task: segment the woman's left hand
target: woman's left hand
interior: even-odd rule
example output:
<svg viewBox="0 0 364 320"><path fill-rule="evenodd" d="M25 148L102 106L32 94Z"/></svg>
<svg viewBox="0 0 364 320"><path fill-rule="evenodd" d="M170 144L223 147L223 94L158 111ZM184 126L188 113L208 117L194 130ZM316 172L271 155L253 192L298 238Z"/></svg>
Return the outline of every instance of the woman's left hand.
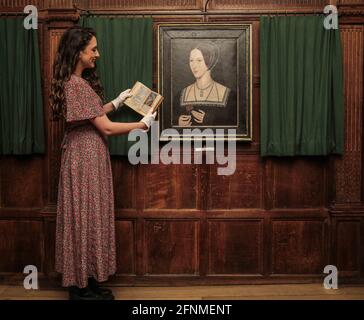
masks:
<svg viewBox="0 0 364 320"><path fill-rule="evenodd" d="M203 122L204 117L206 113L200 109L197 111L193 110L192 112L191 110L191 113L194 119L197 123L202 124Z"/></svg>

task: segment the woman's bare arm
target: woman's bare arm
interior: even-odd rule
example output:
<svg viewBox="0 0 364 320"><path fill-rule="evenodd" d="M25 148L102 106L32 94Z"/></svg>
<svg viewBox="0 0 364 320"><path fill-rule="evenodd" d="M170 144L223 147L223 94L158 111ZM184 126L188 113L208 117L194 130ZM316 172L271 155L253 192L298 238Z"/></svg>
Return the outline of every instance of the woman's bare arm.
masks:
<svg viewBox="0 0 364 320"><path fill-rule="evenodd" d="M105 104L103 107L104 112L107 114L115 110L113 105L110 101L109 103Z"/></svg>
<svg viewBox="0 0 364 320"><path fill-rule="evenodd" d="M99 130L99 132L106 136L109 136L125 134L129 133L131 130L136 129L147 129L147 126L142 122L125 123L119 122L114 122L110 121L108 117L105 115L102 116L91 119L90 118L90 122Z"/></svg>

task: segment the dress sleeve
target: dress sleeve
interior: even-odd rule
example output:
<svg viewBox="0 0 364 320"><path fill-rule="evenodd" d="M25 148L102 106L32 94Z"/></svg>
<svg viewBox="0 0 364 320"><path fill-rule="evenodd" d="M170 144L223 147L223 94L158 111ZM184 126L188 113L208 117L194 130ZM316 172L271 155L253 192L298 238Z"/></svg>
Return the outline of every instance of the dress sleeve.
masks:
<svg viewBox="0 0 364 320"><path fill-rule="evenodd" d="M92 88L85 81L81 79L77 81L70 81L65 84L65 94L67 110L66 120L67 122L85 120L94 118L105 114L102 107L102 102L100 98Z"/></svg>

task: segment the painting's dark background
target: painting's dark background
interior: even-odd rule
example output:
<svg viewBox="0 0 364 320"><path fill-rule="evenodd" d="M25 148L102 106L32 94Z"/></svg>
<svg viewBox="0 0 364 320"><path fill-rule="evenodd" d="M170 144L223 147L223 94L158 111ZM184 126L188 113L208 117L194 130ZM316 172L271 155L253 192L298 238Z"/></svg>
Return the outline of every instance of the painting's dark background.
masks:
<svg viewBox="0 0 364 320"><path fill-rule="evenodd" d="M233 39L223 40L218 40L214 41L202 39L200 41L183 39L172 41L172 61L171 65L172 73L172 94L176 94L189 85L195 82L196 80L192 73L189 63L190 51L200 43L207 42L214 42L220 49L220 57L215 67L211 70L211 75L214 80L231 89L236 88L237 67L236 62L236 43Z"/></svg>
<svg viewBox="0 0 364 320"><path fill-rule="evenodd" d="M230 39L225 41L221 39L214 41L205 39L195 40L179 39L171 42L172 52L171 75L172 97L173 99L171 105L178 104L179 106L179 101L174 101L174 97L179 96L182 90L186 87L194 83L196 79L193 75L189 63L190 51L200 43L207 42L214 42L220 49L220 56L216 66L212 69L211 74L213 80L227 87L231 90L237 91L237 60L236 56L237 48L236 41ZM230 125L237 125L236 117L229 122ZM224 108L217 108L216 113L225 112ZM240 108L242 108L242 102L240 102ZM173 110L173 112L178 112L178 110ZM235 105L238 102L234 101Z"/></svg>
<svg viewBox="0 0 364 320"><path fill-rule="evenodd" d="M224 13L207 15L196 14L204 8L205 0L151 1L150 0L78 1L81 7L97 10L114 10L126 12L159 12L155 17L155 41L158 22L210 22L253 23L253 142L239 144L236 173L231 176L218 176L214 165L153 165L131 166L125 158L112 158L116 204L117 254L118 268L114 283L169 284L187 284L283 282L322 281L324 265L333 264L338 267L340 281L360 282L364 280L364 199L363 176L363 88L364 0L331 1L339 6L343 48L345 95L345 152L343 157L259 158L259 16L264 13L285 14L304 12L322 12L327 0L283 0L275 1L253 0L211 0L209 6L209 11ZM60 123L50 121L48 99L53 60L60 37L66 28L74 24L78 17L71 0L32 1L41 9L39 29L43 79L45 124L47 132L47 152L44 156L2 157L0 164L0 278L6 278L17 272L22 272L25 265L35 264L42 274L54 275L54 242L57 190L60 154L59 149L64 129ZM0 0L0 11L22 11L28 0L12 1ZM157 70L157 49L155 45L154 70ZM157 86L157 71L153 83Z"/></svg>

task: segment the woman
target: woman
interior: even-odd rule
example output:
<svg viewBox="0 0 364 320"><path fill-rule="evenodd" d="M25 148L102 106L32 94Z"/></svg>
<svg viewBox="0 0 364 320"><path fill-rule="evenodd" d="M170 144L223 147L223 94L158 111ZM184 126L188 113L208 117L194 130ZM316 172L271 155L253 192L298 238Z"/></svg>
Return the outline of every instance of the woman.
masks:
<svg viewBox="0 0 364 320"><path fill-rule="evenodd" d="M54 116L66 118L67 129L62 145L62 152L57 209L56 246L56 270L63 274L62 285L69 288L70 298L86 300L95 299L114 299L111 290L100 288L99 283L107 280L109 276L116 272L114 212L114 201L110 157L107 144L107 136L125 134L134 129L148 129L157 114L149 114L139 122L131 123L110 122L106 114L121 107L125 99L130 96L130 89L123 91L115 100L103 105L103 90L96 72L96 60L100 57L97 46L96 34L92 28L72 27L65 32L60 42L54 66L51 94L51 104Z"/></svg>
<svg viewBox="0 0 364 320"><path fill-rule="evenodd" d="M228 117L231 118L231 115L226 109L231 99L231 90L225 86L215 81L211 76L211 72L219 60L219 48L212 42L203 42L190 51L189 64L191 70L196 80L194 83L183 89L179 97L177 97L174 112L177 111L178 125L182 127L191 126L199 126L228 125Z"/></svg>

